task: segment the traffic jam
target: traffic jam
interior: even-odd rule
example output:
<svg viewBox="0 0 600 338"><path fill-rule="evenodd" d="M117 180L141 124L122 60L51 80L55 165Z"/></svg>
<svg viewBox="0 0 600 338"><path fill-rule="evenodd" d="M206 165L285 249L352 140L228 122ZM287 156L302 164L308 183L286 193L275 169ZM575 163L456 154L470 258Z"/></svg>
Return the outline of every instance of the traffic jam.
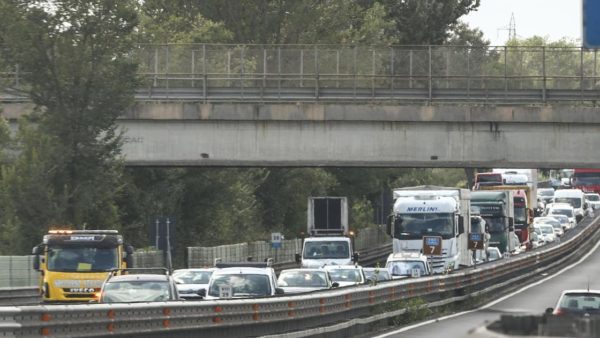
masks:
<svg viewBox="0 0 600 338"><path fill-rule="evenodd" d="M348 202L346 197L308 197L307 236L303 239L302 252L295 255L296 267L275 272L272 258L264 262L224 262L217 259L212 267L170 270L163 268L135 268L132 258L134 250L116 230L51 230L44 237L42 243L33 248L34 269L40 272L40 295L44 303L128 303L184 300L189 301L269 297L322 291L365 284L373 285L393 280L448 273L503 259L558 242L587 217L592 217L600 208L600 169L570 169L559 171L559 177L538 182L536 170L514 169L496 169L476 174L473 190L450 187L428 186L394 188L392 211L387 220L386 231L392 240L392 249L384 266L361 267L361 258L354 248L354 234L348 223ZM554 311L557 315L567 311L579 311L576 305L591 301L584 291L564 292ZM599 303L600 296L593 295Z"/></svg>

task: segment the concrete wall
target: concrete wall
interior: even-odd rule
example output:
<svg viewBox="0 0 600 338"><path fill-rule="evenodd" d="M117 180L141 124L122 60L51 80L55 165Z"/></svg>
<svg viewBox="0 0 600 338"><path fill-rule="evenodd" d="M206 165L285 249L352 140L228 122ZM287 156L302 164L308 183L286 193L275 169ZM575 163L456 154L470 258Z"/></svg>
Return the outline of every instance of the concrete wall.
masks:
<svg viewBox="0 0 600 338"><path fill-rule="evenodd" d="M577 106L534 106L442 105L399 104L394 105L346 104L284 104L165 102L139 102L134 108L124 114L119 123L125 132L124 154L127 165L140 166L354 166L411 167L512 167L535 168L600 167L600 108ZM25 107L5 107L5 116L16 118Z"/></svg>

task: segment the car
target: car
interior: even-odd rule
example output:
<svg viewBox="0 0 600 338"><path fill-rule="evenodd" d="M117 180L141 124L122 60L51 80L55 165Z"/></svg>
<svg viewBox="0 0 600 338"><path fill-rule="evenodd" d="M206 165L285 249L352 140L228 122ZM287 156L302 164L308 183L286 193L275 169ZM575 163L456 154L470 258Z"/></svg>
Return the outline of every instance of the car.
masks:
<svg viewBox="0 0 600 338"><path fill-rule="evenodd" d="M207 289L200 289L199 294L207 300L235 298L253 298L266 297L284 294L284 290L278 287L277 278L275 272L269 263L260 263L244 262L242 263L220 263L216 264L217 269L212 273Z"/></svg>
<svg viewBox="0 0 600 338"><path fill-rule="evenodd" d="M367 280L370 281L374 282L378 282L390 280L392 279L391 275L387 269L383 268L364 268L363 266L363 271Z"/></svg>
<svg viewBox="0 0 600 338"><path fill-rule="evenodd" d="M571 225L571 228L575 227L577 223L577 219L576 219L574 210L570 204L564 203L553 203L546 206L545 216L564 215L568 217Z"/></svg>
<svg viewBox="0 0 600 338"><path fill-rule="evenodd" d="M568 203L573 207L577 223L579 222L589 213L587 204L585 198L584 193L579 189L560 189L554 192L553 203Z"/></svg>
<svg viewBox="0 0 600 338"><path fill-rule="evenodd" d="M503 257L500 251L497 247L488 247L486 251L486 253L488 261L493 261L498 260L503 258Z"/></svg>
<svg viewBox="0 0 600 338"><path fill-rule="evenodd" d="M564 231L561 222L556 219L552 217L538 217L534 218L534 224L548 224L552 226L554 230L554 232L557 237L561 237L564 235Z"/></svg>
<svg viewBox="0 0 600 338"><path fill-rule="evenodd" d="M596 316L600 315L600 290L564 290L561 294L554 308L549 308L545 311L555 316L564 316L585 317Z"/></svg>
<svg viewBox="0 0 600 338"><path fill-rule="evenodd" d="M556 239L556 234L555 236L553 225L543 223L533 224L534 229L537 228L539 229L541 234L541 238L540 239L544 241L546 244L554 242Z"/></svg>
<svg viewBox="0 0 600 338"><path fill-rule="evenodd" d="M340 287L355 285L365 284L366 280L365 275L361 266L355 265L328 265L324 267L329 273L333 282L337 282Z"/></svg>
<svg viewBox="0 0 600 338"><path fill-rule="evenodd" d="M217 268L193 268L191 269L182 269L174 270L172 275L176 283L180 298L187 299L201 299L202 297L198 294L199 290L207 288L212 274Z"/></svg>
<svg viewBox="0 0 600 338"><path fill-rule="evenodd" d="M131 270L143 270L148 271L148 269L125 269L111 272L103 284L100 293L98 300L99 303L124 303L147 302L174 301L179 299L175 281L165 268L164 274L148 273L137 273Z"/></svg>
<svg viewBox="0 0 600 338"><path fill-rule="evenodd" d="M292 294L323 290L334 288L340 285L336 282L332 282L331 278L327 270L323 269L312 269L304 268L302 269L287 269L280 272L277 283L280 288L284 290L285 294Z"/></svg>
<svg viewBox="0 0 600 338"><path fill-rule="evenodd" d="M561 225L564 231L565 232L570 229L573 226L569 220L569 219L567 216L563 215L554 214L551 216L547 216L555 219L560 222Z"/></svg>
<svg viewBox="0 0 600 338"><path fill-rule="evenodd" d="M552 188L538 188L537 191L537 198L538 198L544 202L544 204L551 203L555 190Z"/></svg>
<svg viewBox="0 0 600 338"><path fill-rule="evenodd" d="M585 196L589 206L593 210L600 210L600 194L596 193L585 193Z"/></svg>
<svg viewBox="0 0 600 338"><path fill-rule="evenodd" d="M396 279L425 276L432 274L431 266L426 256L419 252L402 252L400 253L393 253L388 256L386 263L386 268L392 276L392 279Z"/></svg>

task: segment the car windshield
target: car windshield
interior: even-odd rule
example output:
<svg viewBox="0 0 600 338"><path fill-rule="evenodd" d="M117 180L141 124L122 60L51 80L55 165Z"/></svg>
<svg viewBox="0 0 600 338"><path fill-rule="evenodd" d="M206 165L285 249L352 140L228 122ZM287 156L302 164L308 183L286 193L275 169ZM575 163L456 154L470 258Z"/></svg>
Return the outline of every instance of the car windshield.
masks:
<svg viewBox="0 0 600 338"><path fill-rule="evenodd" d="M540 228L543 234L553 234L554 232L553 227L551 226L544 226L540 227Z"/></svg>
<svg viewBox="0 0 600 338"><path fill-rule="evenodd" d="M69 272L89 272L108 271L118 268L118 263L117 259L118 253L117 248L100 248L80 247L58 246L52 246L48 248L48 270L52 271Z"/></svg>
<svg viewBox="0 0 600 338"><path fill-rule="evenodd" d="M500 258L501 256L498 250L489 250L487 253L488 258L492 260L495 260Z"/></svg>
<svg viewBox="0 0 600 338"><path fill-rule="evenodd" d="M553 196L554 194L554 190L552 189L545 190L545 189L543 190L538 190L538 195L543 196Z"/></svg>
<svg viewBox="0 0 600 338"><path fill-rule="evenodd" d="M178 284L208 284L213 271L207 270L200 270L196 271L192 270L181 270L173 272L173 276L175 280Z"/></svg>
<svg viewBox="0 0 600 338"><path fill-rule="evenodd" d="M349 246L347 241L305 241L304 250L304 259L327 259L346 258L350 258Z"/></svg>
<svg viewBox="0 0 600 338"><path fill-rule="evenodd" d="M392 276L412 276L412 270L415 269L419 270L420 275L425 275L426 273L424 262L418 261L393 261L387 263L386 267Z"/></svg>
<svg viewBox="0 0 600 338"><path fill-rule="evenodd" d="M231 287L231 297L239 297L258 296L258 297L271 295L271 289L268 275L256 274L221 274L223 275L214 276L209 287L208 295L215 297L221 297L220 293L223 287Z"/></svg>
<svg viewBox="0 0 600 338"><path fill-rule="evenodd" d="M102 292L101 302L105 303L140 302L144 302L165 301L170 300L169 284L168 281L141 281L124 281L106 282Z"/></svg>
<svg viewBox="0 0 600 338"><path fill-rule="evenodd" d="M589 293L583 292L581 293L569 293L564 295L559 302L559 308L575 312L587 312L592 311L597 313L600 312L600 295L593 293Z"/></svg>
<svg viewBox="0 0 600 338"><path fill-rule="evenodd" d="M586 195L587 199L590 201L600 201L600 195L592 194L588 194L590 195Z"/></svg>
<svg viewBox="0 0 600 338"><path fill-rule="evenodd" d="M328 287L326 272L316 271L283 271L280 275L278 279L278 285L282 287L309 287L318 288L316 287L324 288Z"/></svg>
<svg viewBox="0 0 600 338"><path fill-rule="evenodd" d="M338 269L333 269L329 270L330 276L332 281L337 282L346 282L359 283L362 281L361 276L361 271L358 269L346 269L340 268Z"/></svg>
<svg viewBox="0 0 600 338"><path fill-rule="evenodd" d="M444 238L449 238L454 236L454 218L452 213L411 213L409 214L401 214L399 215L401 222L399 227L395 228L395 237L402 239L419 239L423 236L429 236L434 235L441 236Z"/></svg>
<svg viewBox="0 0 600 338"><path fill-rule="evenodd" d="M570 204L573 208L580 208L581 206L581 200L580 198L570 197L555 197L554 200L555 203L566 203Z"/></svg>
<svg viewBox="0 0 600 338"><path fill-rule="evenodd" d="M573 217L573 210L571 209L552 209L550 213L550 214L555 215L553 214L559 215L563 215L569 217Z"/></svg>
<svg viewBox="0 0 600 338"><path fill-rule="evenodd" d="M373 270L363 270L367 279L377 279L377 281L383 281L388 280L390 279L390 275L387 270L381 269L375 269Z"/></svg>

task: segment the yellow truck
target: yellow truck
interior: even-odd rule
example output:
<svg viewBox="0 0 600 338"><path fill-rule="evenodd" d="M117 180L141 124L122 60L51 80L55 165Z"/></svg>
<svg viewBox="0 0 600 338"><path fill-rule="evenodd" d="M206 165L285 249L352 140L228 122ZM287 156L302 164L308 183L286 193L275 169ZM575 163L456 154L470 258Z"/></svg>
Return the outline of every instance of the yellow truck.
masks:
<svg viewBox="0 0 600 338"><path fill-rule="evenodd" d="M33 269L40 271L40 293L44 302L87 302L96 299L103 282L111 271L117 269L123 269L132 266L133 247L124 243L121 235L115 230L50 230L43 238L43 242L33 248L32 252L35 257Z"/></svg>

